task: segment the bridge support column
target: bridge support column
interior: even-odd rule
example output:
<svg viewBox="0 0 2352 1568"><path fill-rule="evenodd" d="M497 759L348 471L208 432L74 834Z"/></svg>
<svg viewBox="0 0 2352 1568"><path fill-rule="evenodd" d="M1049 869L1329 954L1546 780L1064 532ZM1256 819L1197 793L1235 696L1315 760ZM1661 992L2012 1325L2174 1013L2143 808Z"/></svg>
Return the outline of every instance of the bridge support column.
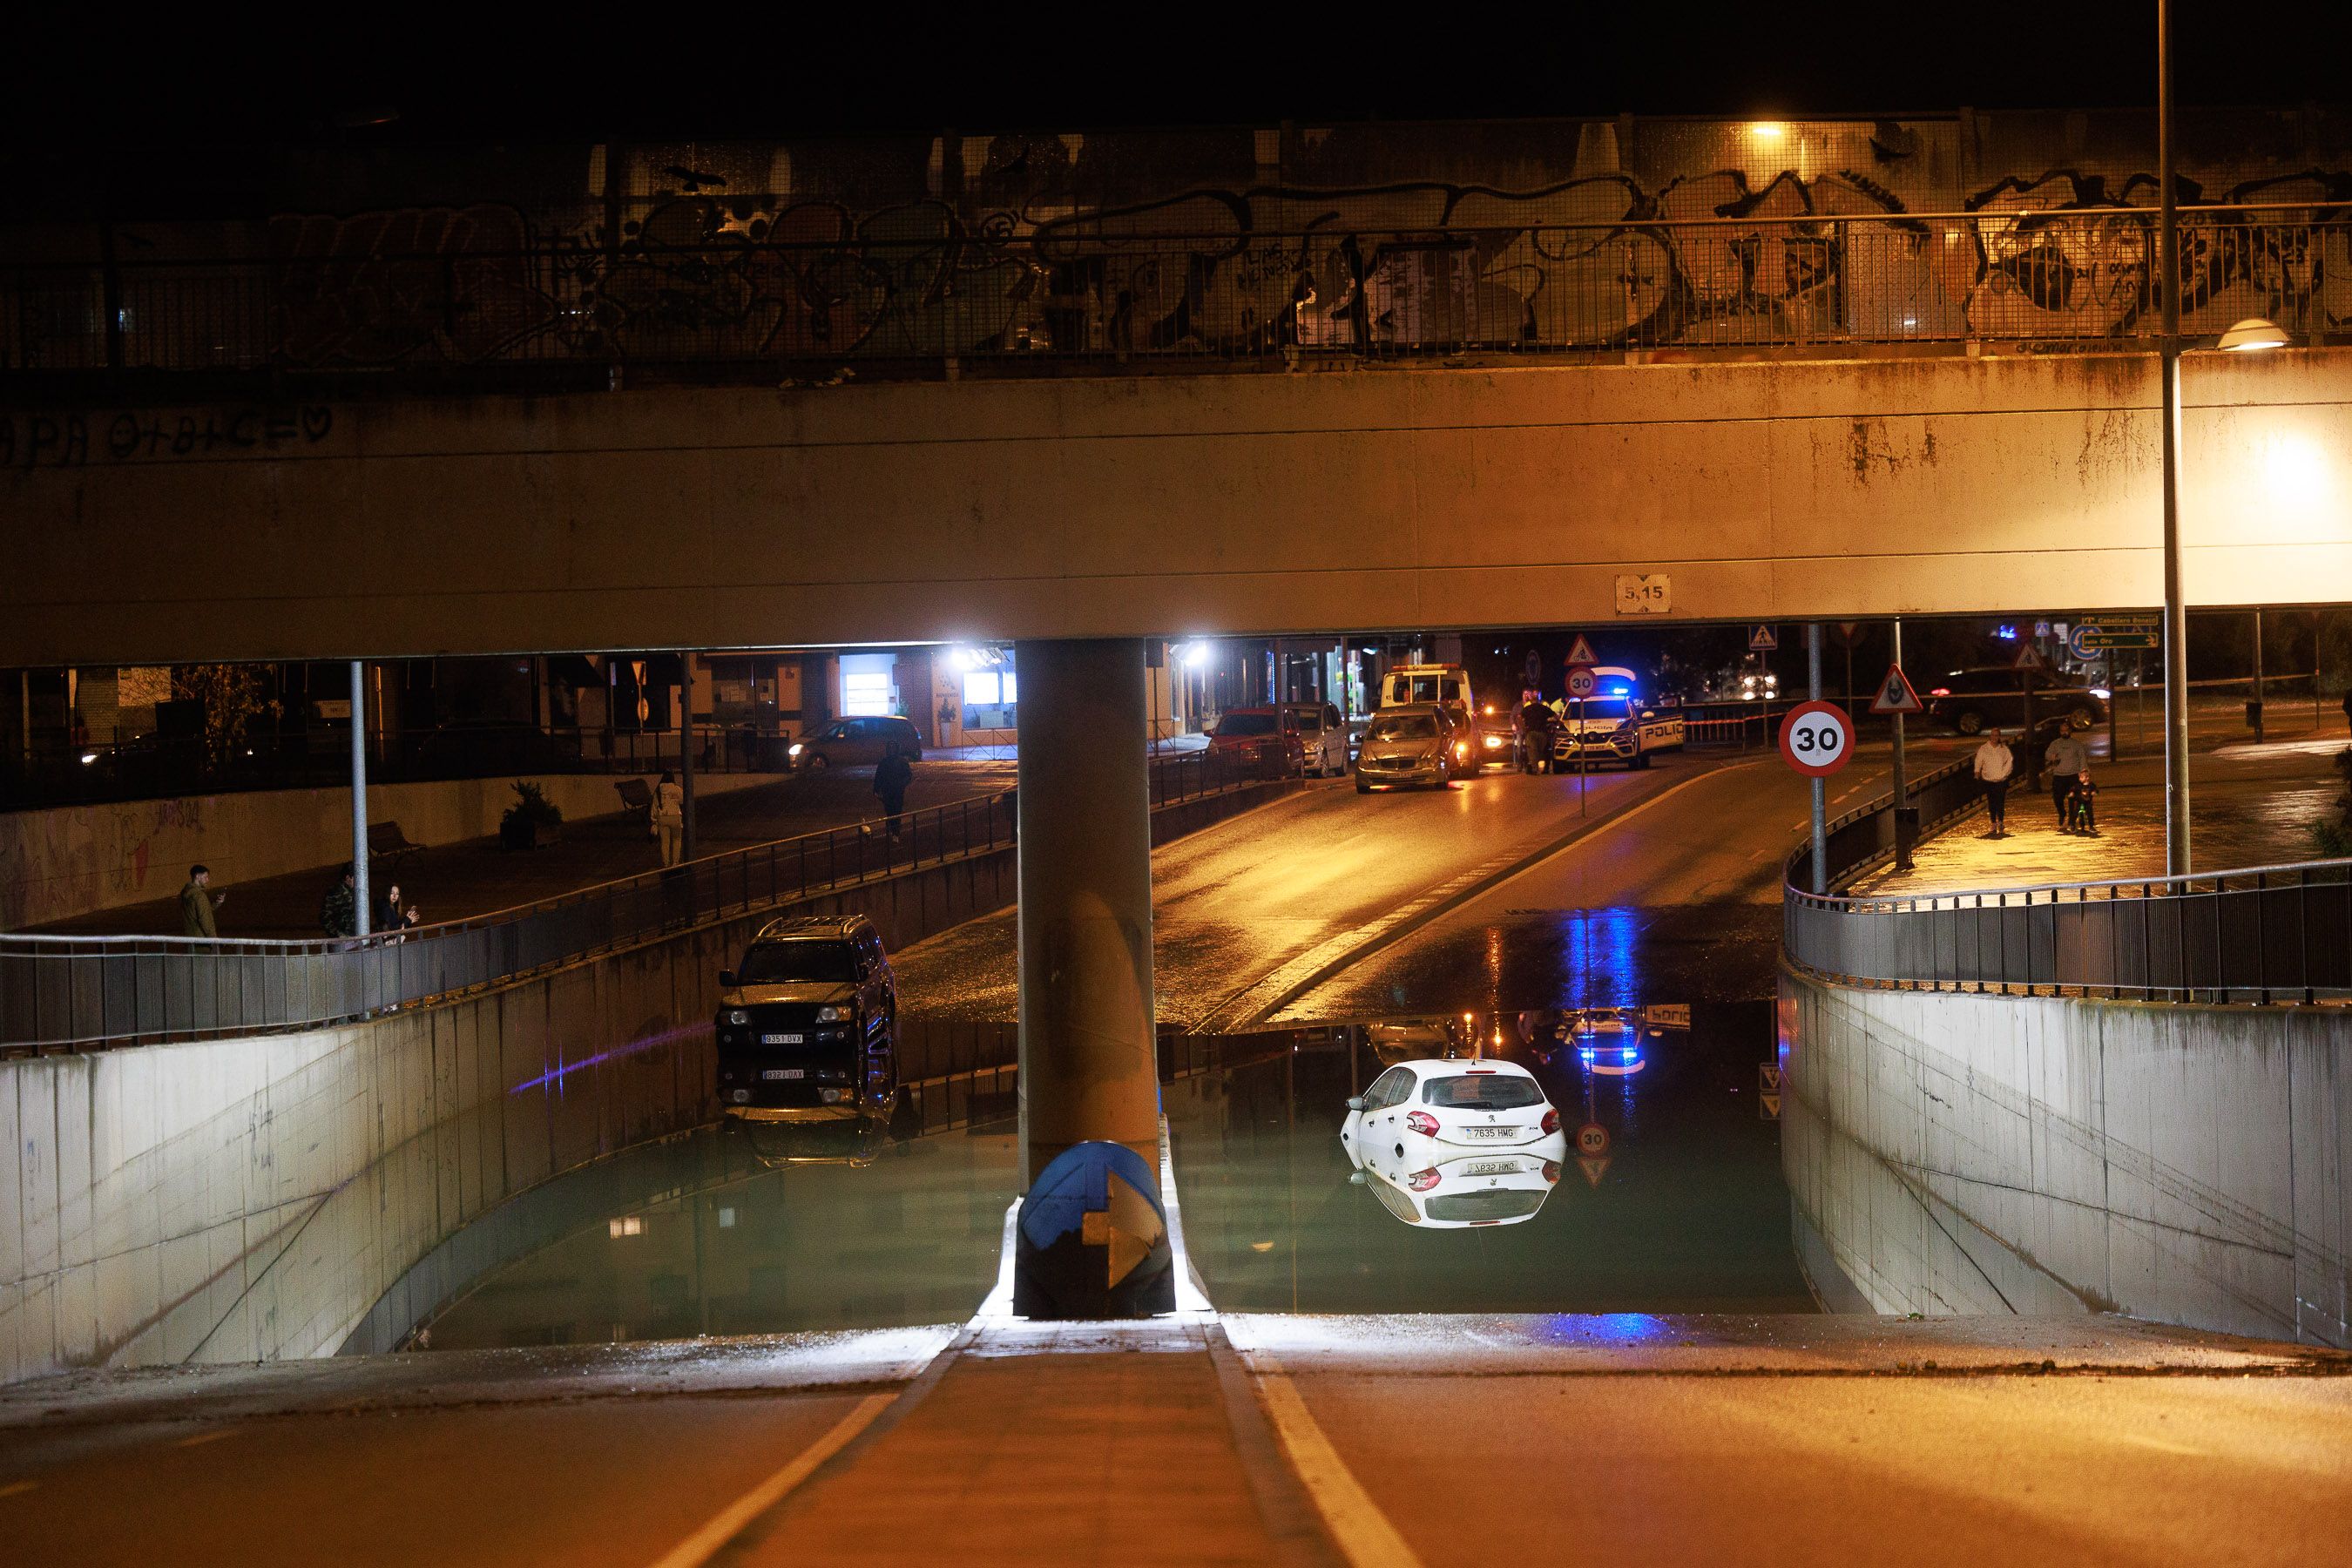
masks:
<svg viewBox="0 0 2352 1568"><path fill-rule="evenodd" d="M1056 1155L1082 1142L1125 1143L1158 1170L1159 1096L1154 1035L1147 715L1143 646L1139 639L1023 641L1015 653L1020 689L1018 761L1018 918L1020 1111L1024 1190Z"/></svg>

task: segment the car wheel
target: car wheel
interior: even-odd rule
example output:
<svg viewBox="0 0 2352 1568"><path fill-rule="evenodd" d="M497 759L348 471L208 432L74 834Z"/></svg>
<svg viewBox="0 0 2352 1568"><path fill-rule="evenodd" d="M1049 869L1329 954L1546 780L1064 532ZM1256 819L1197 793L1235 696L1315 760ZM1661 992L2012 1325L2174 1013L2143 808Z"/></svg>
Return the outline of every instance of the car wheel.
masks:
<svg viewBox="0 0 2352 1568"><path fill-rule="evenodd" d="M1371 787L1364 778L1358 776L1355 782L1356 792L1360 795L1369 795L1371 791Z"/></svg>
<svg viewBox="0 0 2352 1568"><path fill-rule="evenodd" d="M1981 711L1969 708L1958 713L1954 721L1956 731L1964 735L1974 735L1980 732L1985 726L1985 717Z"/></svg>
<svg viewBox="0 0 2352 1568"><path fill-rule="evenodd" d="M2078 731L2086 731L2095 726L2100 717L2095 710L2087 705L2074 709L2071 716L2074 728Z"/></svg>
<svg viewBox="0 0 2352 1568"><path fill-rule="evenodd" d="M1632 766L1636 769L1646 770L1652 766L1652 757L1651 753L1644 752L1637 753L1632 762Z"/></svg>
<svg viewBox="0 0 2352 1568"><path fill-rule="evenodd" d="M803 761L803 766L809 771L815 772L824 771L829 765L829 761L825 754L821 752L809 752Z"/></svg>

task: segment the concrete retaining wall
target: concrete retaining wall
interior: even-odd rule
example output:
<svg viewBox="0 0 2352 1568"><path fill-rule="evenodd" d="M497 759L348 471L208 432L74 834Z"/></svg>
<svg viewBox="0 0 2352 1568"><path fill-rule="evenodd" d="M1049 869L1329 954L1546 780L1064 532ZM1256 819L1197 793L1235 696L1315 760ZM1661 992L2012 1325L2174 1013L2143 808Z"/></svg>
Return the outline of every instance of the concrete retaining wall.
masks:
<svg viewBox="0 0 2352 1568"><path fill-rule="evenodd" d="M461 1226L534 1184L632 1144L699 1123L717 1114L710 1027L718 969L731 964L768 910L590 961L481 996L341 1029L0 1062L0 1382L75 1366L249 1361L333 1353L405 1271ZM1010 847L797 905L814 912L866 912L894 950L1014 900L1017 855ZM1155 838L1199 828L1296 787L1276 784L1156 813Z"/></svg>
<svg viewBox="0 0 2352 1568"><path fill-rule="evenodd" d="M1886 1312L2037 1314L2105 1310L2236 1333L2352 1347L2352 1015L2333 1008L2179 1006L1848 989L1784 973L1780 999L1787 1081L1782 1157L1811 1271L1825 1300Z"/></svg>
<svg viewBox="0 0 2352 1568"><path fill-rule="evenodd" d="M351 826L349 790L318 789L240 793L56 808L0 816L0 930L16 930L173 894L194 862L208 865L218 886L331 865L350 857ZM512 801L513 775L482 779L375 785L368 791L371 821L396 821L412 843L436 845L487 837ZM604 815L619 809L613 774L530 775L571 819ZM698 794L713 795L774 781L774 774L714 774L697 778Z"/></svg>

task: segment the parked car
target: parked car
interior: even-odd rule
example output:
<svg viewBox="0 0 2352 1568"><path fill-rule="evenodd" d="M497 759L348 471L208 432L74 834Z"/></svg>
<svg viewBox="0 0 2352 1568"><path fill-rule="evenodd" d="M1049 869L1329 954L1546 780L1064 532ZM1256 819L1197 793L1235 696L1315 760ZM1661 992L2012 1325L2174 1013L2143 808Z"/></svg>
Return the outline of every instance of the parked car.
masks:
<svg viewBox="0 0 2352 1568"><path fill-rule="evenodd" d="M1966 735L1974 735L1993 725L2015 731L2024 722L2023 673L2010 667L1990 667L1952 671L1931 685L1926 696L1927 714ZM2109 690L2035 677L2033 699L2036 721L2065 714L2077 730L2085 730L2106 720Z"/></svg>
<svg viewBox="0 0 2352 1568"><path fill-rule="evenodd" d="M797 770L814 771L835 766L871 765L881 761L895 742L901 756L911 762L919 762L922 754L922 735L910 720L898 716L863 716L836 720L786 749L791 766Z"/></svg>
<svg viewBox="0 0 2352 1568"><path fill-rule="evenodd" d="M1300 731L1304 769L1310 775L1338 777L1347 773L1349 765L1349 735L1343 719L1335 704L1314 702L1294 702L1284 705Z"/></svg>
<svg viewBox="0 0 2352 1568"><path fill-rule="evenodd" d="M1446 789L1456 775L1475 773L1470 732L1456 727L1449 710L1433 703L1385 708L1368 724L1356 763L1356 789L1360 795L1377 787L1414 784Z"/></svg>
<svg viewBox="0 0 2352 1568"><path fill-rule="evenodd" d="M841 917L793 916L768 921L754 937L735 969L719 972L720 1000L714 1021L719 1060L719 1093L730 1110L803 1120L886 1115L897 1089L893 1047L896 1005L895 977L874 923L862 914Z"/></svg>
<svg viewBox="0 0 2352 1568"><path fill-rule="evenodd" d="M1340 1135L1344 1151L1385 1207L1402 1222L1444 1229L1520 1223L1533 1216L1558 1181L1567 1151L1559 1116L1532 1074L1517 1064L1494 1059L1423 1059L1393 1065L1376 1078L1360 1097L1349 1099Z"/></svg>
<svg viewBox="0 0 2352 1568"><path fill-rule="evenodd" d="M1380 695L1381 708L1434 704L1446 708L1457 724L1467 726L1477 708L1466 668L1454 664L1402 665L1391 668L1382 680Z"/></svg>
<svg viewBox="0 0 2352 1568"><path fill-rule="evenodd" d="M1210 751L1231 763L1242 764L1265 776L1286 776L1302 769L1305 760L1304 735L1296 719L1286 709L1266 706L1232 709L1223 712L1209 731Z"/></svg>
<svg viewBox="0 0 2352 1568"><path fill-rule="evenodd" d="M1523 761L1524 742L1519 727L1519 711L1517 708L1498 712L1495 704L1488 704L1482 708L1473 728L1476 738L1473 760L1474 771L1488 765L1519 766Z"/></svg>

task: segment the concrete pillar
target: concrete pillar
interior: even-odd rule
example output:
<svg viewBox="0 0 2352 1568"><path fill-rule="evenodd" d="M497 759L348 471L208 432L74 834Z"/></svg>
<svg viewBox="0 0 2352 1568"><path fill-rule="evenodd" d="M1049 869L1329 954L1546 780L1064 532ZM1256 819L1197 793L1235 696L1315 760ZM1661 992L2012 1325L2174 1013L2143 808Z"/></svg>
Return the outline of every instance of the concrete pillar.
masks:
<svg viewBox="0 0 2352 1568"><path fill-rule="evenodd" d="M1157 1169L1159 1097L1154 1036L1149 794L1143 653L1141 639L1024 641L1015 651L1021 679L1018 820L1019 1099L1024 1191L1055 1157L1079 1142L1124 1143Z"/></svg>

